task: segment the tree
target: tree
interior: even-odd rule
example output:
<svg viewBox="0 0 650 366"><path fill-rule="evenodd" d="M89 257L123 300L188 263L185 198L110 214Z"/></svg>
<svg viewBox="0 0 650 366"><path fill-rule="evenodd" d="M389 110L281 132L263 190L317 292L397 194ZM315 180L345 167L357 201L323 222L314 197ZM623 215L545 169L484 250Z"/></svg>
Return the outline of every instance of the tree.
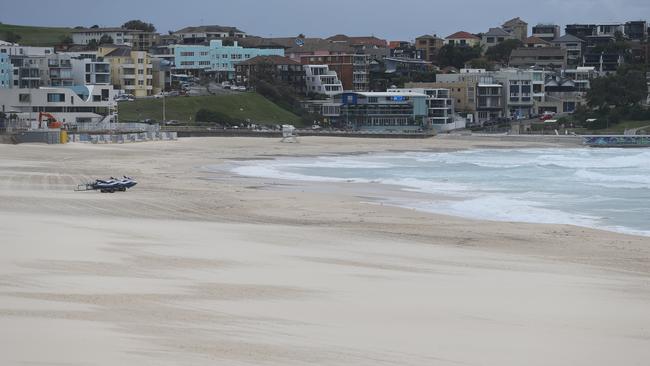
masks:
<svg viewBox="0 0 650 366"><path fill-rule="evenodd" d="M22 37L18 34L12 31L6 31L4 34L4 40L10 43L18 43Z"/></svg>
<svg viewBox="0 0 650 366"><path fill-rule="evenodd" d="M473 47L461 46L457 46L449 43L441 48L438 54L438 59L440 66L453 66L457 68L463 68L468 61L480 57L482 52L482 47L478 45Z"/></svg>
<svg viewBox="0 0 650 366"><path fill-rule="evenodd" d="M110 36L106 34L103 34L98 43L100 44L98 45L109 44L113 44L114 42L113 38Z"/></svg>
<svg viewBox="0 0 650 366"><path fill-rule="evenodd" d="M88 42L87 47L87 49L91 50L95 50L97 49L99 45L96 39L92 39Z"/></svg>
<svg viewBox="0 0 650 366"><path fill-rule="evenodd" d="M468 63L471 68L478 69L483 69L490 70L494 69L492 63L485 58L481 57L483 58L476 58L469 61Z"/></svg>
<svg viewBox="0 0 650 366"><path fill-rule="evenodd" d="M488 60L493 61L504 63L508 63L510 56L512 51L522 46L522 42L517 39L510 39L502 42L488 49L485 54Z"/></svg>
<svg viewBox="0 0 650 366"><path fill-rule="evenodd" d="M97 29L100 27L98 25L94 25L89 28L93 29Z"/></svg>
<svg viewBox="0 0 650 366"><path fill-rule="evenodd" d="M644 77L644 73L640 70L628 68L621 68L616 74L592 80L590 89L587 93L587 100L590 108L600 110L606 113L611 107L616 108L625 108L637 105L645 99L647 95L647 86Z"/></svg>
<svg viewBox="0 0 650 366"><path fill-rule="evenodd" d="M134 30L139 30L147 32L155 32L156 30L155 26L151 23L147 23L143 21L139 20L130 20L123 24L122 28Z"/></svg>
<svg viewBox="0 0 650 366"><path fill-rule="evenodd" d="M65 46L69 46L73 44L73 39L69 36L65 36L61 38L61 44Z"/></svg>

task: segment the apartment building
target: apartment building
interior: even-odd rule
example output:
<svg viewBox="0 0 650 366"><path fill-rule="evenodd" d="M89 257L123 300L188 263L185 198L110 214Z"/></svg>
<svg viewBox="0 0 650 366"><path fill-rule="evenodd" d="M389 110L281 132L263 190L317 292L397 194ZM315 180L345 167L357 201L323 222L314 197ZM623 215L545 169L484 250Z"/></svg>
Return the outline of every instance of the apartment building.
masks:
<svg viewBox="0 0 650 366"><path fill-rule="evenodd" d="M237 41L233 41L231 45L226 45L223 40L211 40L209 46L189 45L177 45L169 46L173 49L174 57L175 70L185 73L196 75L206 72L214 74L217 79L222 80L235 80L235 64L245 61L258 56L284 56L284 49L280 48L245 48L239 45Z"/></svg>
<svg viewBox="0 0 650 366"><path fill-rule="evenodd" d="M491 47L495 46L507 40L516 39L515 35L513 33L507 32L501 28L490 28L487 32L482 35L480 44L482 45L484 50L486 50Z"/></svg>
<svg viewBox="0 0 650 366"><path fill-rule="evenodd" d="M435 34L431 35L423 35L415 39L415 48L420 52L421 58L429 62L435 63L439 51L444 45L446 41L440 38Z"/></svg>
<svg viewBox="0 0 650 366"><path fill-rule="evenodd" d="M306 93L325 94L323 95L332 96L344 92L344 87L336 72L332 70L330 70L328 65L302 65L305 73L306 89Z"/></svg>
<svg viewBox="0 0 650 366"><path fill-rule="evenodd" d="M631 40L636 40L640 41L648 39L649 30L647 21L629 21L624 24L624 32L627 38Z"/></svg>
<svg viewBox="0 0 650 366"><path fill-rule="evenodd" d="M141 51L135 51L130 47L121 46L119 47L111 45L99 48L99 54L110 67L111 83L117 88L124 90L125 93L134 95L136 97L143 97L155 94L153 86L153 67L151 59L147 52Z"/></svg>
<svg viewBox="0 0 650 366"><path fill-rule="evenodd" d="M368 55L350 54L345 54L341 55L317 55L301 56L300 60L302 65L327 65L329 70L335 72L342 84L344 90L367 91L369 83L369 69L370 59Z"/></svg>
<svg viewBox="0 0 650 366"><path fill-rule="evenodd" d="M428 114L427 101L427 95L419 93L401 92L394 93L388 92L344 92L333 96L333 102L323 105L323 114L336 126L359 130L386 132L415 132L427 129L427 118Z"/></svg>
<svg viewBox="0 0 650 366"><path fill-rule="evenodd" d="M71 126L81 123L99 122L106 118L110 118L115 109L114 97L116 92L111 85L90 85L86 86L64 87L48 87L28 89L13 88L9 89L0 89L0 110L6 113L15 113L18 117L19 122L26 127L35 127L38 121L38 112L46 112L51 114L60 121Z"/></svg>
<svg viewBox="0 0 650 366"><path fill-rule="evenodd" d="M55 54L47 57L47 73L49 81L46 85L54 87L71 86L75 84L72 63L72 56L67 54Z"/></svg>
<svg viewBox="0 0 650 366"><path fill-rule="evenodd" d="M534 114L533 81L533 73L528 70L508 69L499 71L494 74L494 80L503 86L503 90L505 97L507 115L512 118L517 119L528 118ZM542 78L541 82L544 82Z"/></svg>
<svg viewBox="0 0 650 366"><path fill-rule="evenodd" d="M4 53L0 53L0 89L5 88L11 88L13 84L12 79L13 81L13 66L10 61L8 54Z"/></svg>
<svg viewBox="0 0 650 366"><path fill-rule="evenodd" d="M427 127L432 128L439 132L445 132L460 128L465 128L464 120L460 125L455 122L459 121L455 117L454 99L452 97L450 89L442 88L404 88L400 89L388 89L387 92L394 93L405 93L403 92L423 94L427 96L427 109L428 113L427 120Z"/></svg>
<svg viewBox="0 0 650 366"><path fill-rule="evenodd" d="M595 67L578 67L574 69L569 69L563 70L562 76L563 76L573 81L576 91L581 92L587 92L590 88L591 82L594 78L599 77Z"/></svg>
<svg viewBox="0 0 650 366"><path fill-rule="evenodd" d="M355 54L361 54L368 55L373 60L380 60L390 56L390 50L388 47L388 43L385 39L380 39L374 36L348 36L343 34L339 34L326 39L332 43L345 44L352 48Z"/></svg>
<svg viewBox="0 0 650 366"><path fill-rule="evenodd" d="M89 59L69 59L74 83L74 85L107 85L111 84L111 64L108 62Z"/></svg>
<svg viewBox="0 0 650 366"><path fill-rule="evenodd" d="M435 82L413 82L405 83L405 89L410 90L424 89L429 90L444 89L449 90L449 97L453 100L454 108L454 112L459 114L466 120L471 123L477 120L476 97L477 82L473 79L463 79L457 77L447 79L439 80Z"/></svg>
<svg viewBox="0 0 650 366"><path fill-rule="evenodd" d="M553 24L539 24L532 27L532 36L542 39L548 42L550 42L560 37L560 26Z"/></svg>
<svg viewBox="0 0 650 366"><path fill-rule="evenodd" d="M19 88L37 88L40 86L47 85L47 76L46 72L47 68L46 60L47 56L55 54L53 47L36 47L22 46L15 44L4 44L0 46L0 52L8 56L13 68L12 73L12 87Z"/></svg>
<svg viewBox="0 0 650 366"><path fill-rule="evenodd" d="M528 36L528 23L527 23L518 17L506 21L501 28L507 32L513 34L517 40L518 39L523 42Z"/></svg>
<svg viewBox="0 0 650 366"><path fill-rule="evenodd" d="M186 27L172 33L172 36L176 37L182 44L199 44L208 43L212 41L227 38L246 38L247 34L235 27L215 25L207 25L205 26L194 26Z"/></svg>
<svg viewBox="0 0 650 366"><path fill-rule="evenodd" d="M305 93L305 70L301 64L287 57L279 56L257 56L248 60L236 64L236 82L249 88L254 87L259 80L264 80L276 84L286 85L291 87L298 93Z"/></svg>

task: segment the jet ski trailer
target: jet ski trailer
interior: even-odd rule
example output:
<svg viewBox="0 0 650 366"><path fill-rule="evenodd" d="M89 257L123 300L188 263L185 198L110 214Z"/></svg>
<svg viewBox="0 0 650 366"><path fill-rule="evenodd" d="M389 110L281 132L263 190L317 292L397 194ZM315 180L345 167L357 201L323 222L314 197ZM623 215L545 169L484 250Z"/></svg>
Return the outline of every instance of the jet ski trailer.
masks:
<svg viewBox="0 0 650 366"><path fill-rule="evenodd" d="M124 192L128 189L132 188L137 184L136 180L130 177L125 176L121 178L116 178L112 177L108 179L96 179L95 181L81 184L80 183L74 191L87 191L98 190L102 193Z"/></svg>

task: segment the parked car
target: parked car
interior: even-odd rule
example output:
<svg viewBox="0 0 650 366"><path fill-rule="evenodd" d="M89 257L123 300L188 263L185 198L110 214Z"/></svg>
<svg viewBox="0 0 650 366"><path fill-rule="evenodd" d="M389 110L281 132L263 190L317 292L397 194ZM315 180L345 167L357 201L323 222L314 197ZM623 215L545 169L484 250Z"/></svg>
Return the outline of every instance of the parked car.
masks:
<svg viewBox="0 0 650 366"><path fill-rule="evenodd" d="M164 124L168 126L176 126L180 125L180 122L176 120L168 120L170 121L165 121Z"/></svg>
<svg viewBox="0 0 650 366"><path fill-rule="evenodd" d="M548 112L544 112L540 117L540 121L544 121L548 120L553 119L556 113L555 112L551 112L547 111Z"/></svg>

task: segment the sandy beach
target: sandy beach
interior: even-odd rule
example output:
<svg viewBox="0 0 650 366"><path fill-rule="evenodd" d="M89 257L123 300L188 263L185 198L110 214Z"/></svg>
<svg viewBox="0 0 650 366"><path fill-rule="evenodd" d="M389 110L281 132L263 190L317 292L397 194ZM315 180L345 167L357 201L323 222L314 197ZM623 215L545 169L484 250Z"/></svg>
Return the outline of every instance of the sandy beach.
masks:
<svg viewBox="0 0 650 366"><path fill-rule="evenodd" d="M488 138L400 140L305 137L297 144L282 144L276 139L248 138L189 138L176 141L113 145L0 145L0 365L591 365L645 365L650 359L650 238L570 226L478 221L432 214L373 203L368 197L381 194L380 188L339 183L328 185L244 177L206 167L253 159L385 151L426 150L449 151L472 148L553 147L559 144L504 141ZM76 184L96 177L127 174L136 177L140 184L128 193L73 192Z"/></svg>

